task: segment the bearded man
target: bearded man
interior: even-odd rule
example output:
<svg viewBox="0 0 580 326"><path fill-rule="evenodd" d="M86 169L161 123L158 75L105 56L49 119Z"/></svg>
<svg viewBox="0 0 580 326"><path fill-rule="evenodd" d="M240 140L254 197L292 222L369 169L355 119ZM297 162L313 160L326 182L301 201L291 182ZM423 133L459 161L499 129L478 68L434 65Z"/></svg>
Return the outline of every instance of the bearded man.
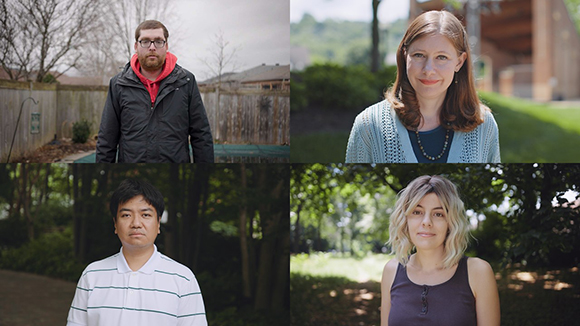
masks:
<svg viewBox="0 0 580 326"><path fill-rule="evenodd" d="M162 162L185 163L191 162L189 144L191 144L193 162L214 162L213 141L208 119L194 75L177 64L177 57L168 51L168 30L160 21L148 20L141 23L136 30L134 48L136 52L121 72L111 79L108 94L101 121L96 148L96 162L110 162L151 163Z"/></svg>

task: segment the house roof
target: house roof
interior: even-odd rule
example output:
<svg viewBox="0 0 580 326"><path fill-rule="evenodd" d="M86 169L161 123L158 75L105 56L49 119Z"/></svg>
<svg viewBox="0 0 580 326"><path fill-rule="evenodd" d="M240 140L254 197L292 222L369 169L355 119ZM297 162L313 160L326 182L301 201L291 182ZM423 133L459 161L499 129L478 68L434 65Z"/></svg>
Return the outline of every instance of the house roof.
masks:
<svg viewBox="0 0 580 326"><path fill-rule="evenodd" d="M237 73L227 73L222 75L222 82L235 82L246 83L277 80L290 80L290 65L268 65L262 64L262 65ZM213 77L204 81L200 82L200 84L211 84L217 82L218 77Z"/></svg>

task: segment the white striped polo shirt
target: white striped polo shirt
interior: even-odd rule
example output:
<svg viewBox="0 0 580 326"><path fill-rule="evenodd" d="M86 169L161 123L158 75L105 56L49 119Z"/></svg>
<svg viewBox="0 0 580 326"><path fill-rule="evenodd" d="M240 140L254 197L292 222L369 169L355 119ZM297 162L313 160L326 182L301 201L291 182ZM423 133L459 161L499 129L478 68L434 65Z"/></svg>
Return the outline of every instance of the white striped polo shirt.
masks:
<svg viewBox="0 0 580 326"><path fill-rule="evenodd" d="M105 259L90 264L83 272L78 283L75 295L68 316L68 326L92 325L185 325L206 326L207 322L202 295L197 280L190 269L158 252L155 245L154 253L145 265L135 272L130 269L122 253L122 247L119 253Z"/></svg>

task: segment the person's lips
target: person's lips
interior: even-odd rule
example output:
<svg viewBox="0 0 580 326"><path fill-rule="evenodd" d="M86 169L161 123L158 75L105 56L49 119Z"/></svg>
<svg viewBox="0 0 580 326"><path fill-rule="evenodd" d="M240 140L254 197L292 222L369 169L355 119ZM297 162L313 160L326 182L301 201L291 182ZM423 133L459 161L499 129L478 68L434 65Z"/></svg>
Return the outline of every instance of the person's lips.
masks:
<svg viewBox="0 0 580 326"><path fill-rule="evenodd" d="M134 237L144 236L144 234L140 233L130 233L129 236Z"/></svg>
<svg viewBox="0 0 580 326"><path fill-rule="evenodd" d="M423 79L419 79L420 82L426 85L433 85L439 82L439 80L431 80Z"/></svg>
<svg viewBox="0 0 580 326"><path fill-rule="evenodd" d="M426 232L420 232L416 234L421 237L432 237L436 235L434 233Z"/></svg>

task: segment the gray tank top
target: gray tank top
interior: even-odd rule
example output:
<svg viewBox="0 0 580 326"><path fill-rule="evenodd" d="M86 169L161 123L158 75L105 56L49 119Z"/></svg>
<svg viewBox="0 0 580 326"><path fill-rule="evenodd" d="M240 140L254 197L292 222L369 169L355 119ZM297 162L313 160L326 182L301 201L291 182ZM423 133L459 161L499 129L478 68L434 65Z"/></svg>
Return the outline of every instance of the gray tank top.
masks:
<svg viewBox="0 0 580 326"><path fill-rule="evenodd" d="M389 315L389 326L407 325L449 325L460 326L477 325L475 305L475 299L468 282L467 257L462 257L459 262L455 274L446 282L432 286L415 284L408 277L406 268L399 264L391 290L391 307Z"/></svg>

